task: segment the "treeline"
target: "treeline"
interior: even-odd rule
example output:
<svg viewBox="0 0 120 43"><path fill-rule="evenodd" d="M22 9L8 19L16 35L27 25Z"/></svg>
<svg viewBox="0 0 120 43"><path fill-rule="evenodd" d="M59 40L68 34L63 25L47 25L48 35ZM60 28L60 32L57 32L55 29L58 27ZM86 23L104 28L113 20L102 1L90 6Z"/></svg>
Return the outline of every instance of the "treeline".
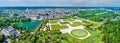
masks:
<svg viewBox="0 0 120 43"><path fill-rule="evenodd" d="M120 43L120 20L116 20L118 21L109 21L104 24L104 25L99 28L98 29L103 32L101 33L104 34L104 38L103 36L102 41L104 41L106 43Z"/></svg>

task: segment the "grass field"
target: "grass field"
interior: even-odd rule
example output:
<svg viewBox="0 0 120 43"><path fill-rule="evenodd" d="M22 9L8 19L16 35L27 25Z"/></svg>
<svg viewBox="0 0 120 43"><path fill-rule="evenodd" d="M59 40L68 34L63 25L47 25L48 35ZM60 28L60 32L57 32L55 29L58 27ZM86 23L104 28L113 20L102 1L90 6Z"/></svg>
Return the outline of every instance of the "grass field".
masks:
<svg viewBox="0 0 120 43"><path fill-rule="evenodd" d="M72 18L69 18L65 19L62 20L66 21L74 21L74 19Z"/></svg>
<svg viewBox="0 0 120 43"><path fill-rule="evenodd" d="M69 27L65 25L61 26L58 24L56 25L51 25L52 29L53 30L57 30L67 28Z"/></svg>
<svg viewBox="0 0 120 43"><path fill-rule="evenodd" d="M56 23L60 20L50 20L50 23Z"/></svg>
<svg viewBox="0 0 120 43"><path fill-rule="evenodd" d="M69 22L59 22L62 24L69 24Z"/></svg>
<svg viewBox="0 0 120 43"><path fill-rule="evenodd" d="M78 29L71 31L71 33L73 36L81 38L87 36L88 32L87 34L87 31Z"/></svg>
<svg viewBox="0 0 120 43"><path fill-rule="evenodd" d="M65 38L65 40L61 42L63 43L82 43L82 40L78 39L73 37L67 33L62 34L61 37ZM66 42L66 41L67 41L68 42Z"/></svg>
<svg viewBox="0 0 120 43"><path fill-rule="evenodd" d="M82 24L79 22L73 22L73 24L69 24L74 27L79 26Z"/></svg>

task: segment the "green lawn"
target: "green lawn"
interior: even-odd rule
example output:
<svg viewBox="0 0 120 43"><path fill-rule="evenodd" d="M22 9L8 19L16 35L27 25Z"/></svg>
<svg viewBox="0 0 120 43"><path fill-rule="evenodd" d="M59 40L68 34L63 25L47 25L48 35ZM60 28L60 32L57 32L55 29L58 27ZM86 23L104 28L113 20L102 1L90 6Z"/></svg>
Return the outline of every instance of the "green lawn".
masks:
<svg viewBox="0 0 120 43"><path fill-rule="evenodd" d="M72 18L69 18L65 19L62 20L66 21L74 21L74 19Z"/></svg>
<svg viewBox="0 0 120 43"><path fill-rule="evenodd" d="M67 28L69 27L65 25L63 26L61 26L58 24L56 25L52 25L52 30L57 30Z"/></svg>
<svg viewBox="0 0 120 43"><path fill-rule="evenodd" d="M57 23L59 21L57 20L50 20L50 23Z"/></svg>
<svg viewBox="0 0 120 43"><path fill-rule="evenodd" d="M74 36L80 38L87 36L88 32L87 34L87 31L79 29L75 29L77 30L74 30L70 33Z"/></svg>
<svg viewBox="0 0 120 43"><path fill-rule="evenodd" d="M82 24L87 27L94 28L102 24L102 22L100 22L88 21L84 20L83 22L86 24Z"/></svg>
<svg viewBox="0 0 120 43"><path fill-rule="evenodd" d="M62 24L69 24L69 22L59 22Z"/></svg>
<svg viewBox="0 0 120 43"><path fill-rule="evenodd" d="M78 39L73 37L67 33L65 33L60 36L64 38L61 40L65 40L63 41L61 42L63 43L67 43L65 42L70 43L82 43L82 40Z"/></svg>
<svg viewBox="0 0 120 43"><path fill-rule="evenodd" d="M74 27L79 26L82 24L79 22L73 22L73 24L69 24Z"/></svg>

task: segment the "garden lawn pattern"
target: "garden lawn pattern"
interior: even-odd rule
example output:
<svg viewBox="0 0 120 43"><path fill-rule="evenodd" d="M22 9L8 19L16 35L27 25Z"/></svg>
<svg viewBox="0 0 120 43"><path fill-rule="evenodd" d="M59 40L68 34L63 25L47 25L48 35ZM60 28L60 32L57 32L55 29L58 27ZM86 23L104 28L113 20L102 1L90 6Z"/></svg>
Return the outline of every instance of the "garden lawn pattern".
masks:
<svg viewBox="0 0 120 43"><path fill-rule="evenodd" d="M68 28L68 26L64 25L63 26L57 25L52 25L52 30L58 30L66 28Z"/></svg>
<svg viewBox="0 0 120 43"><path fill-rule="evenodd" d="M77 30L72 30L71 33L73 36L81 38L87 36L88 32L87 34L87 31L79 29L75 29Z"/></svg>

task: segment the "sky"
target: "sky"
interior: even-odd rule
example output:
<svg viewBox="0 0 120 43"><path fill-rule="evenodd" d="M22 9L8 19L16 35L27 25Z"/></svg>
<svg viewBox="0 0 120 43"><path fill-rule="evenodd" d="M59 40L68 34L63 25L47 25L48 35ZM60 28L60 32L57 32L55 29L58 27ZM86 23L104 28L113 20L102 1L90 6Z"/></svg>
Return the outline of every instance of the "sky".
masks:
<svg viewBox="0 0 120 43"><path fill-rule="evenodd" d="M86 6L86 7L93 6L99 6L97 7L101 6L104 7L102 6L107 7L120 7L120 0L0 0L0 6L69 6L73 7Z"/></svg>

